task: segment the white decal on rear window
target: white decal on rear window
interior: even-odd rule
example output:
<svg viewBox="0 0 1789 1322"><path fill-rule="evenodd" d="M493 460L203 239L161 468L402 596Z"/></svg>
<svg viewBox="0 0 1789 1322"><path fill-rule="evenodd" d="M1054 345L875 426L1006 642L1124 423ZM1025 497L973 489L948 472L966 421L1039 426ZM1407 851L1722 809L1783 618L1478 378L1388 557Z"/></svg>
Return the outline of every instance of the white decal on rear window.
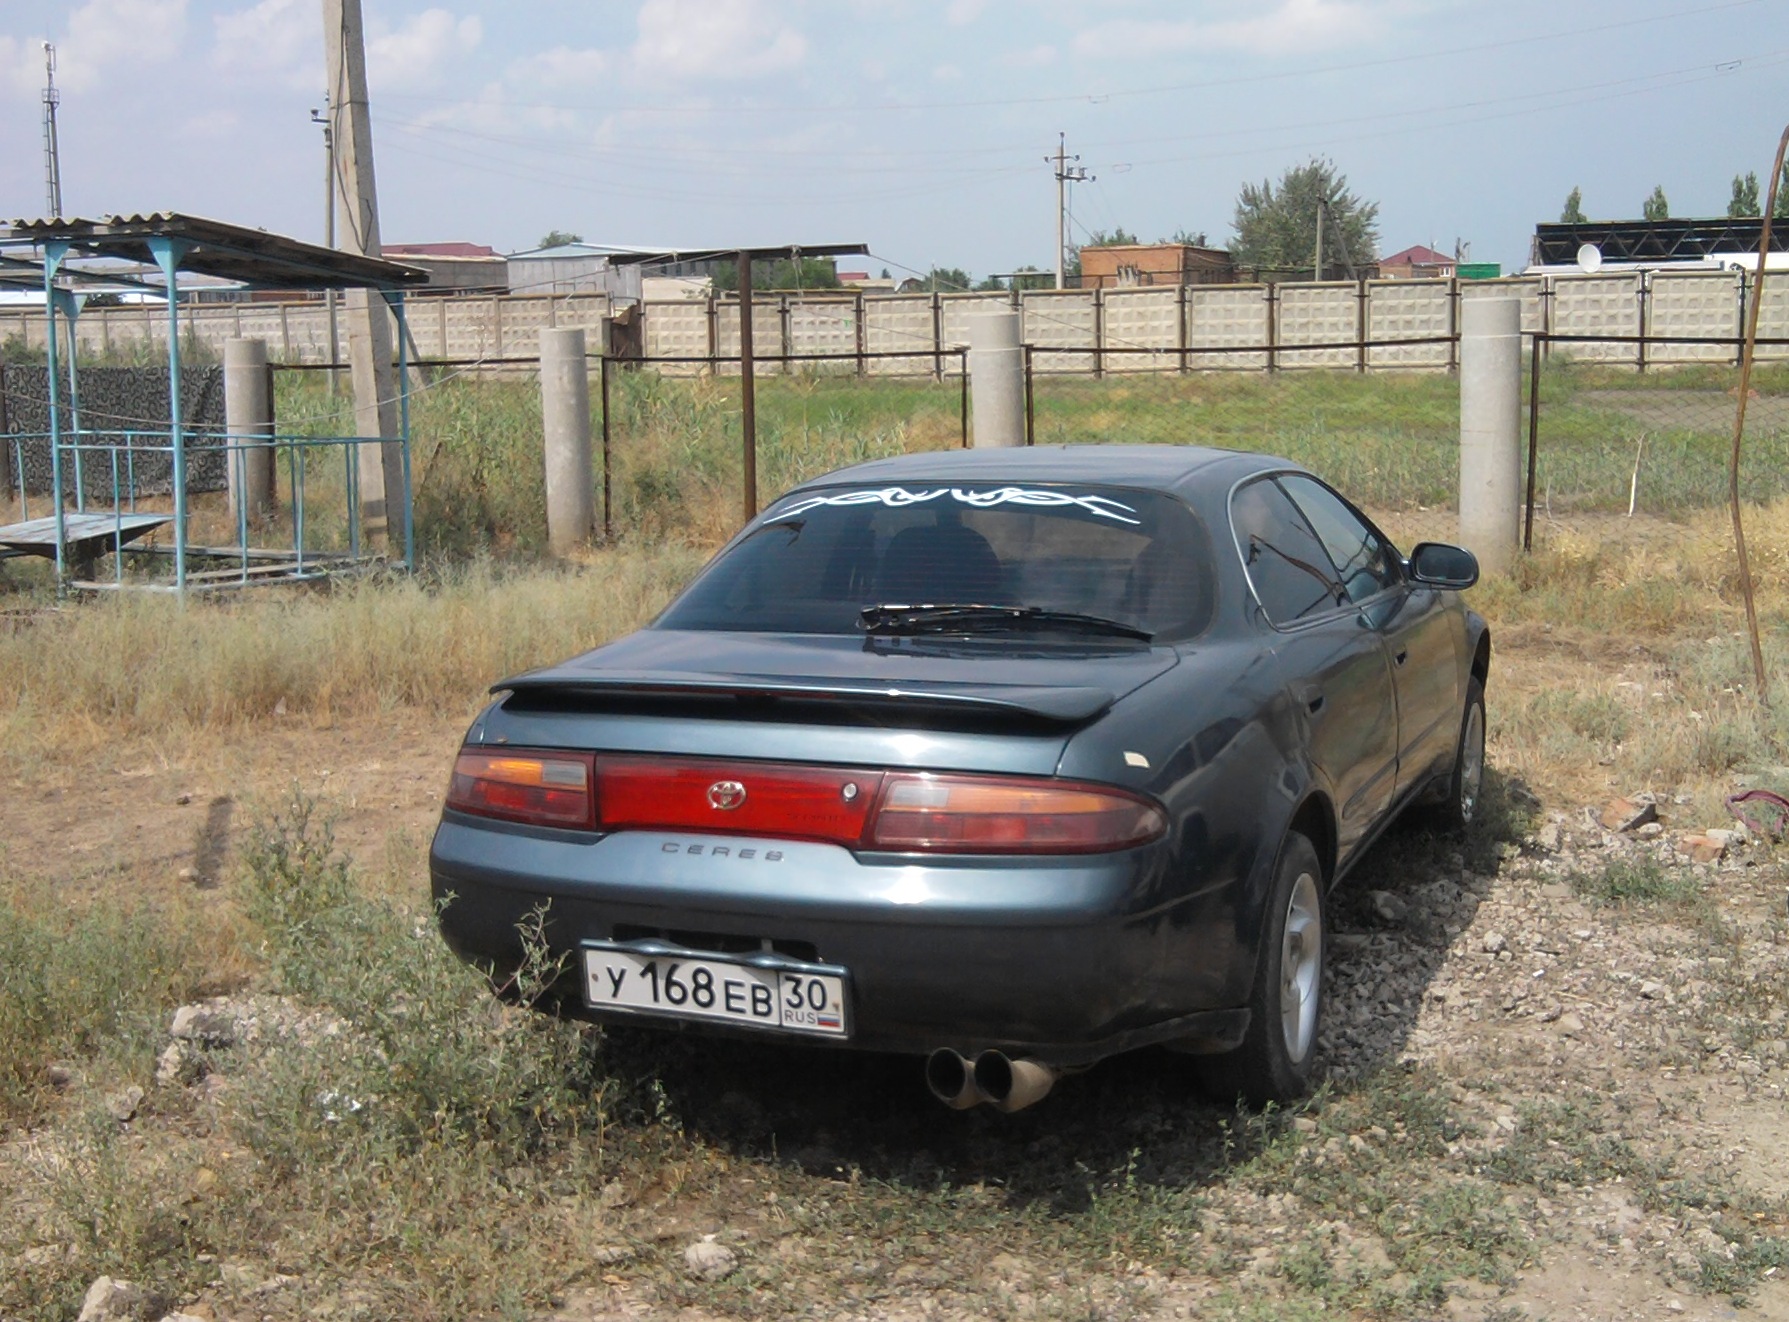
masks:
<svg viewBox="0 0 1789 1322"><path fill-rule="evenodd" d="M947 496L960 503L980 509L1009 504L1037 507L1077 506L1097 516L1132 525L1141 524L1134 508L1103 496L1009 487L972 491L952 487L917 491L894 487L814 496L801 499L766 518L768 524L791 518L821 506L844 507L877 504L897 508L926 503Z"/></svg>

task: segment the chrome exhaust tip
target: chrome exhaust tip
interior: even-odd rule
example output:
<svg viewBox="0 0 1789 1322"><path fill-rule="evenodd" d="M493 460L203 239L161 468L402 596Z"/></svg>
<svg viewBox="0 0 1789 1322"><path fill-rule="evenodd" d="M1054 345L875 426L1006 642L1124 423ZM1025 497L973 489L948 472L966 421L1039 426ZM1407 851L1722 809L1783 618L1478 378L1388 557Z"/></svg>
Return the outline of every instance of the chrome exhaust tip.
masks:
<svg viewBox="0 0 1789 1322"><path fill-rule="evenodd" d="M1011 1113L1024 1109L1042 1100L1051 1090L1061 1073L1056 1068L1032 1059L1013 1060L997 1050L986 1050L976 1058L971 1073L971 1083L982 1099L1002 1112Z"/></svg>
<svg viewBox="0 0 1789 1322"><path fill-rule="evenodd" d="M928 1057L924 1072L926 1084L935 1097L949 1107L958 1110L971 1108L984 1100L975 1082L973 1069L969 1061L956 1051L948 1048L938 1048Z"/></svg>

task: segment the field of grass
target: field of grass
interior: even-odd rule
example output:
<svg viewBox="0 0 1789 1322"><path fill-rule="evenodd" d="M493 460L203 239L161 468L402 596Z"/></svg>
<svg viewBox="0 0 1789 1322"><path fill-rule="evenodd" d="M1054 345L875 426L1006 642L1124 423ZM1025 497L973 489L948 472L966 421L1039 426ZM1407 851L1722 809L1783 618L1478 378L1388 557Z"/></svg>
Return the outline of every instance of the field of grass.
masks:
<svg viewBox="0 0 1789 1322"><path fill-rule="evenodd" d="M1098 442L1208 444L1275 453L1310 465L1362 503L1377 509L1448 508L1458 497L1458 381L1443 373L1302 372L1035 378L1035 437L1039 444ZM1538 496L1550 510L1626 511L1639 446L1638 510L1675 517L1723 499L1737 373L1727 367L1638 374L1557 362L1543 371ZM538 388L533 382L459 377L417 395L413 414L418 538L425 553L465 554L476 549L536 553L545 544ZM612 380L612 524L618 537L715 546L740 522L739 388L732 378L669 378L650 371L615 371ZM759 489L762 503L806 478L867 458L961 444L961 383L795 374L758 383ZM1766 500L1789 491L1789 417L1780 408L1789 370L1771 367L1754 378L1762 398L1749 427L1743 489L1750 500ZM321 432L336 415L314 373L279 377L280 428ZM1648 398L1621 408L1620 393Z"/></svg>
<svg viewBox="0 0 1789 1322"><path fill-rule="evenodd" d="M1204 1099L1186 1062L1154 1054L1109 1063L1020 1116L943 1112L922 1092L914 1063L588 1028L502 1006L432 935L421 835L394 825L398 782L440 783L457 734L494 678L595 645L648 619L735 523L736 401L730 384L622 374L616 396L618 542L561 567L538 564L538 417L531 384L449 382L418 403L417 447L427 572L226 601L108 600L0 619L0 1113L0 1318L62 1319L101 1272L143 1282L171 1305L203 1296L269 1317L531 1317L586 1297L742 1316L866 1314L936 1297L961 1316L1102 1318L1144 1315L1164 1296L1219 1318L1432 1317L1471 1298L1493 1319L1518 1276L1561 1252L1543 1208L1630 1190L1643 1216L1720 1232L1679 1277L1698 1307L1765 1290L1789 1263L1789 1204L1667 1143L1724 1051L1766 1052L1781 1035L1789 994L1747 960L1784 939L1781 857L1763 844L1743 877L1592 855L1559 883L1587 917L1634 944L1603 962L1625 966L1653 947L1709 1007L1639 1054L1584 1041L1546 1078L1528 1038L1448 1063L1420 1049L1366 1060L1292 1111L1249 1114ZM1548 376L1544 407L1581 420L1583 461L1621 492L1587 513L1559 496L1516 574L1471 594L1493 628L1490 813L1464 841L1401 830L1376 848L1366 884L1416 898L1444 877L1489 895L1544 817L1570 817L1614 794L1651 790L1680 822L1718 823L1735 784L1789 785L1789 499L1748 512L1776 704L1753 691L1724 514L1702 498L1700 458L1671 477L1669 518L1624 518L1631 454L1598 455L1594 417ZM1275 449L1314 464L1381 514L1402 542L1447 534L1455 392L1446 377L1062 381L1039 393L1040 438L1203 439ZM956 443L956 387L794 379L765 386L764 494L856 457ZM211 890L177 871L191 844L161 826L204 783L242 799L245 815ZM211 995L254 1008L256 1032L187 1049L158 1082L174 1008ZM1372 959L1343 964L1337 986L1416 1021L1426 993L1379 991ZM738 1271L704 1282L683 1269L683 1246L710 1233L741 1255ZM52 847L38 819L91 792L95 816ZM1378 942L1363 891L1338 900L1349 928ZM322 391L282 383L282 414L328 404ZM1766 896L1772 917L1739 926L1738 892ZM1422 927L1437 967L1458 933ZM1581 394L1627 389L1581 371ZM1701 409L1721 377L1682 387ZM117 1119L120 1093L143 1088L132 1119ZM1633 1099L1669 1075L1686 1088ZM351 856L330 817L359 833Z"/></svg>

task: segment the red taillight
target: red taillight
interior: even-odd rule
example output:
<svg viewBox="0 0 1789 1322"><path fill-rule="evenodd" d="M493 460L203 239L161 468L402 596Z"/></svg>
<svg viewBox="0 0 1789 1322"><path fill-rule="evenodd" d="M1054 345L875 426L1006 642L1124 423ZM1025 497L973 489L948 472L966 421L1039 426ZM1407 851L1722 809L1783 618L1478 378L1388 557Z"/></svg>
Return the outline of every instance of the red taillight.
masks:
<svg viewBox="0 0 1789 1322"><path fill-rule="evenodd" d="M591 755L505 750L463 749L458 756L446 798L446 807L462 812L526 824L575 829L591 829L596 825Z"/></svg>
<svg viewBox="0 0 1789 1322"><path fill-rule="evenodd" d="M1111 851L1141 844L1161 836L1167 824L1163 812L1148 800L1106 787L1032 779L919 773L891 775L866 845L874 849L955 853L1083 853Z"/></svg>
<svg viewBox="0 0 1789 1322"><path fill-rule="evenodd" d="M884 773L859 770L602 754L596 758L600 822L603 829L691 830L814 840L859 846Z"/></svg>
<svg viewBox="0 0 1789 1322"><path fill-rule="evenodd" d="M1166 830L1166 815L1152 800L1110 787L1040 778L904 772L622 754L581 754L518 750L465 749L459 754L446 805L456 811L521 823L574 829L691 831L813 841L895 852L999 854L1095 853L1129 848L1159 838Z"/></svg>

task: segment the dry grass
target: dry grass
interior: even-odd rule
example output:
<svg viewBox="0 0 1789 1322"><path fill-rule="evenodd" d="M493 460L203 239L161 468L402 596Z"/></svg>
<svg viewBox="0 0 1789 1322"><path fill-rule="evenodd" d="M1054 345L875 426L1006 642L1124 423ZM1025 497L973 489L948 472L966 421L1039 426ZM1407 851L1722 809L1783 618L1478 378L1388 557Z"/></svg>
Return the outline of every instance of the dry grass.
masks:
<svg viewBox="0 0 1789 1322"><path fill-rule="evenodd" d="M635 627L656 613L698 564L691 552L665 549L594 551L585 564L563 569L507 569L484 560L430 579L347 580L323 592L279 591L184 603L165 597L123 596L42 612L30 624L0 636L0 739L10 746L90 746L147 735L238 728L276 713L329 719L402 707L473 708L494 679L587 649Z"/></svg>

